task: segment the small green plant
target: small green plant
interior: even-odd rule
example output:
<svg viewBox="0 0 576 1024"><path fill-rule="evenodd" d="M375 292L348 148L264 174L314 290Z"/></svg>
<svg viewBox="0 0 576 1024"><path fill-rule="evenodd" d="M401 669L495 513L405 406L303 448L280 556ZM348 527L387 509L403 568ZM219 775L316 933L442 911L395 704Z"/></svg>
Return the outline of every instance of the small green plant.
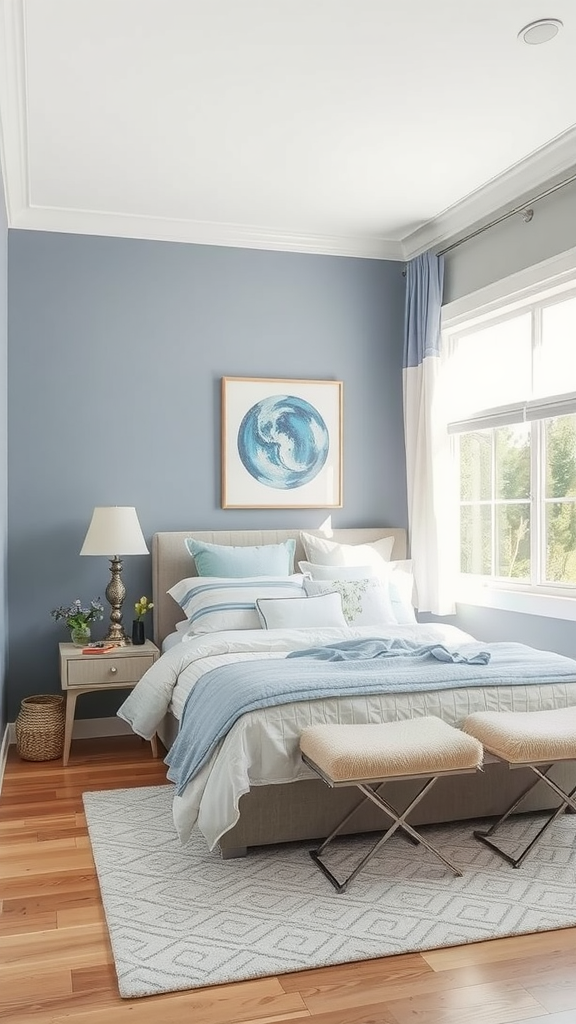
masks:
<svg viewBox="0 0 576 1024"><path fill-rule="evenodd" d="M146 596L143 596L135 603L134 607L137 621L140 621L143 616L154 607L153 602L149 601L149 600Z"/></svg>

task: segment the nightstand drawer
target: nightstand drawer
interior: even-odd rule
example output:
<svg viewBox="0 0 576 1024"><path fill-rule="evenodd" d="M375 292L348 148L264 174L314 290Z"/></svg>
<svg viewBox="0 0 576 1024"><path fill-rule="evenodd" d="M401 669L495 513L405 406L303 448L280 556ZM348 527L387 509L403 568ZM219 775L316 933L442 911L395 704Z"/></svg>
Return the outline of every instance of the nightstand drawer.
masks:
<svg viewBox="0 0 576 1024"><path fill-rule="evenodd" d="M68 660L68 687L79 687L94 684L118 683L125 682L129 684L136 683L142 676L154 663L154 657L150 655L124 657L105 654L92 658L86 655L81 659Z"/></svg>

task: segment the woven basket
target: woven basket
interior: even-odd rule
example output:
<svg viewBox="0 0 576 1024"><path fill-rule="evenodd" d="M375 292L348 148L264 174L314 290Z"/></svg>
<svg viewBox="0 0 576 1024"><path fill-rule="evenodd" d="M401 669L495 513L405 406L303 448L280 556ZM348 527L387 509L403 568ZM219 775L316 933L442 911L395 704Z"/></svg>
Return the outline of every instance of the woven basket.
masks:
<svg viewBox="0 0 576 1024"><path fill-rule="evenodd" d="M22 759L30 761L42 761L55 759L62 756L64 739L65 723L64 697L60 695L37 695L24 698L21 703L21 707L15 723L17 747L19 755Z"/></svg>

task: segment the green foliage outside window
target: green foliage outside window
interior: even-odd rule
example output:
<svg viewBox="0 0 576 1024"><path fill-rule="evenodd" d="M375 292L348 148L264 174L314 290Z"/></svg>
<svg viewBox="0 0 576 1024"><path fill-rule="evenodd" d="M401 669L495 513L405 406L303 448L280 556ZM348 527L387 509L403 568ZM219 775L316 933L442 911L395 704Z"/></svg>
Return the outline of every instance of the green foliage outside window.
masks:
<svg viewBox="0 0 576 1024"><path fill-rule="evenodd" d="M567 498L573 500L560 502L546 501L546 576L549 581L576 582L576 414L547 421L545 433L546 459L546 498Z"/></svg>
<svg viewBox="0 0 576 1024"><path fill-rule="evenodd" d="M502 427L467 433L460 436L461 572L530 581L532 576L530 551L531 493L538 493L535 481L531 482L531 449L535 428L525 424L513 427ZM544 582L576 583L576 414L544 421L544 472L545 482L542 505L546 544Z"/></svg>

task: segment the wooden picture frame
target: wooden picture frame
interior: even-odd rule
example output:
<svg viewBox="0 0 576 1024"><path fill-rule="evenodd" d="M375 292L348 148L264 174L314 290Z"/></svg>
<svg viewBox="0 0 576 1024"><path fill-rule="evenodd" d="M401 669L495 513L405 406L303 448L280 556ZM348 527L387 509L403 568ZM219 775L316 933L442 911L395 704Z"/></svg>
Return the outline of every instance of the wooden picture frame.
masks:
<svg viewBox="0 0 576 1024"><path fill-rule="evenodd" d="M343 381L237 377L222 377L222 508L336 508L342 506L342 435Z"/></svg>

